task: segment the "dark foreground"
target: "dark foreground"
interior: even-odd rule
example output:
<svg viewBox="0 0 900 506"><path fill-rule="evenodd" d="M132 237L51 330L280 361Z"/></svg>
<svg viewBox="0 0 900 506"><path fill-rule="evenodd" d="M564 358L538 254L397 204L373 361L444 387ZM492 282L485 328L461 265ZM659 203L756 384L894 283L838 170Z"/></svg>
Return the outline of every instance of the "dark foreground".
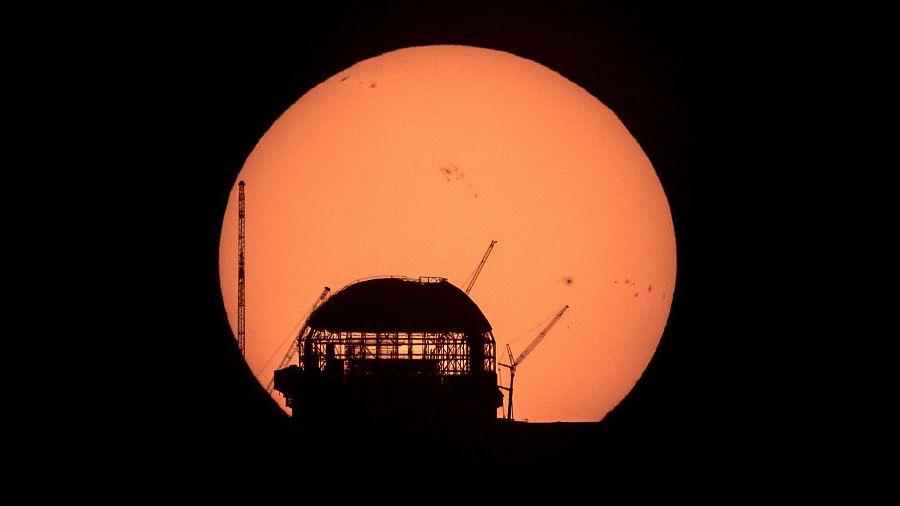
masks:
<svg viewBox="0 0 900 506"><path fill-rule="evenodd" d="M668 496L676 485L683 493L674 495L694 497L697 490L709 492L704 483L717 471L708 438L689 426L662 419L659 424L614 412L601 423L530 423L499 420L475 421L434 420L429 422L355 420L327 423L298 423L276 410L262 418L240 418L240 426L230 425L228 420L185 418L183 424L172 425L168 434L161 432L143 450L150 460L164 458L166 475L191 482L197 476L213 477L214 487L225 485L254 489L260 483L288 493L329 489L334 494L361 493L372 490L399 496L429 491L443 497L441 490L455 490L462 487L474 494L480 486L495 498L503 488L521 498L533 492L597 493L615 503L640 503Z"/></svg>

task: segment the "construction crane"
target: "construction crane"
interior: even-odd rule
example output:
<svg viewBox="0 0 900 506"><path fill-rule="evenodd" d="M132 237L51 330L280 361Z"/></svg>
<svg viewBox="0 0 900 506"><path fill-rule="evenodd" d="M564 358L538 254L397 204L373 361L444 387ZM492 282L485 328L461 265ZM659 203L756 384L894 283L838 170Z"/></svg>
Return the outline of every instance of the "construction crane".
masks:
<svg viewBox="0 0 900 506"><path fill-rule="evenodd" d="M238 304L237 327L237 337L239 350L242 356L245 356L245 192L244 194L245 185L244 181L239 181L238 237Z"/></svg>
<svg viewBox="0 0 900 506"><path fill-rule="evenodd" d="M330 288L326 286L320 295L310 308L304 318L304 322L296 338L292 340L289 348L279 364L275 369L276 371L285 368L291 361L299 348L300 342L308 326L308 321L313 312L324 302L330 292ZM266 386L266 391L271 394L274 384L274 374Z"/></svg>
<svg viewBox="0 0 900 506"><path fill-rule="evenodd" d="M467 285L464 291L468 296L486 262L494 246L497 242L496 240L492 240L484 255L473 274L471 275Z"/></svg>
<svg viewBox="0 0 900 506"><path fill-rule="evenodd" d="M509 397L507 405L507 420L513 420L513 387L516 370L517 368L547 335L552 328L561 318L569 306L565 305L562 309L558 311L544 328L520 354L517 358L513 359L513 355L509 344L506 344L510 365L500 363L498 364L510 370L510 376L509 387L499 387L509 392Z"/></svg>

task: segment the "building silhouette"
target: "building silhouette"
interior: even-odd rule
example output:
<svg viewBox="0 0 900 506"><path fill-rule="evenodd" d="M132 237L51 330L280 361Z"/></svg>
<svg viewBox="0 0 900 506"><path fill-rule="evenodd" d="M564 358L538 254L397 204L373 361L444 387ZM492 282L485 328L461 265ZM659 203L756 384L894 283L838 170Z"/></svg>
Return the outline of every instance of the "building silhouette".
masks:
<svg viewBox="0 0 900 506"><path fill-rule="evenodd" d="M497 385L495 340L488 320L468 295L443 278L408 278L391 277L369 279L352 283L333 295L313 311L299 337L300 363L275 371L274 388L284 395L295 419L302 421L380 419L385 420L465 419L480 420L496 418L496 409L502 405L502 395Z"/></svg>

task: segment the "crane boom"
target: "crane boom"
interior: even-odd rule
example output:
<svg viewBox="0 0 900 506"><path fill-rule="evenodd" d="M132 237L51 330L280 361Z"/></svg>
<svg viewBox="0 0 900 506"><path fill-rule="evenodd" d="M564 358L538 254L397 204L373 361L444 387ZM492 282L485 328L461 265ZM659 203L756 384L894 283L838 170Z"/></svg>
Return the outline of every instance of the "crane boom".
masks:
<svg viewBox="0 0 900 506"><path fill-rule="evenodd" d="M509 369L510 373L509 386L507 387L500 386L501 389L506 390L509 394L507 405L507 420L513 420L513 395L514 381L517 368L546 336L553 327L561 318L569 306L565 305L562 309L555 314L544 328L532 341L520 355L514 361L510 345L506 344L510 365L499 363L497 364Z"/></svg>
<svg viewBox="0 0 900 506"><path fill-rule="evenodd" d="M471 275L469 280L464 291L468 296L486 262L494 246L497 242L496 240L492 240L484 255L473 274Z"/></svg>
<svg viewBox="0 0 900 506"><path fill-rule="evenodd" d="M308 326L308 321L313 312L318 308L327 297L330 292L330 288L326 286L323 291L307 312L304 318L304 322L296 338L292 340L289 348L275 370L279 370L285 368L291 361L299 348L300 341ZM266 391L271 394L274 384L274 374L266 386Z"/></svg>
<svg viewBox="0 0 900 506"><path fill-rule="evenodd" d="M568 305L565 305L551 320L547 325L515 360L512 364L516 366L523 362L526 357L530 354L549 332L562 316L569 307Z"/></svg>

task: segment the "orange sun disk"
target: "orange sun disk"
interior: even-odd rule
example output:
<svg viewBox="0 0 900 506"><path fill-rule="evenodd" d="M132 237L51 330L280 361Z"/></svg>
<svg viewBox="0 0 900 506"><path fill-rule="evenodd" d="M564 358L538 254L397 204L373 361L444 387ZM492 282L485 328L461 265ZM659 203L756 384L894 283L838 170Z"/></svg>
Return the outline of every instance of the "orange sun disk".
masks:
<svg viewBox="0 0 900 506"><path fill-rule="evenodd" d="M566 303L572 308L517 371L515 402L516 418L534 421L599 421L626 396L645 369L658 344L668 317L676 276L675 237L668 202L648 157L614 113L583 89L542 65L504 52L464 46L427 46L397 50L357 63L308 91L271 126L247 159L237 179L246 181L247 362L261 383L266 386L307 309L326 285L337 288L360 278L382 275L441 276L462 287L492 239L499 241L470 295L491 323L500 358L508 342L516 355L534 338L543 323ZM237 328L237 184L225 213L220 244L220 275L223 298L233 330Z"/></svg>

